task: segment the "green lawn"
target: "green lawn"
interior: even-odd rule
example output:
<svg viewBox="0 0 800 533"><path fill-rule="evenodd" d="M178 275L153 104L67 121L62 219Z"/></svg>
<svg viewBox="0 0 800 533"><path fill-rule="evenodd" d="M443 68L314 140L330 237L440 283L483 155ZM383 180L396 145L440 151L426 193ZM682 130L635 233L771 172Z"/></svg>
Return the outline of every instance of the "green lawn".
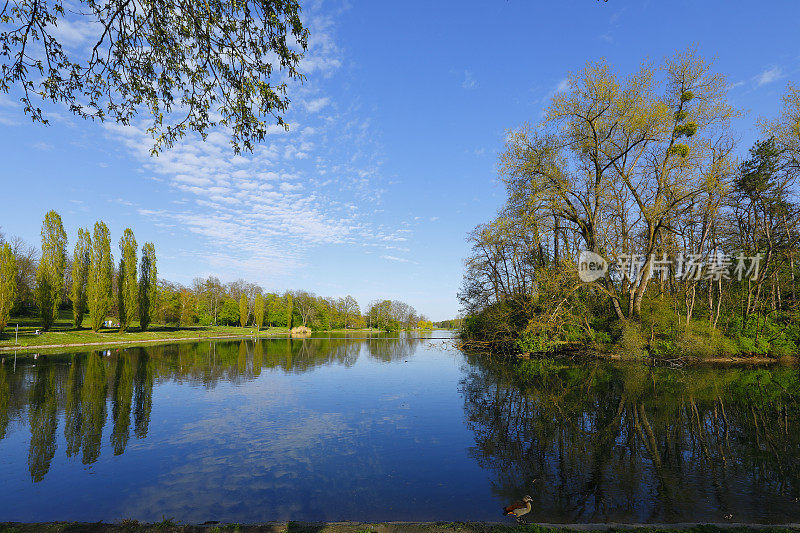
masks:
<svg viewBox="0 0 800 533"><path fill-rule="evenodd" d="M229 336L233 337L252 336L284 336L288 334L287 328L283 327L262 328L258 333L254 327L222 326L203 326L199 325L183 327L153 324L144 332L140 331L138 322L134 322L125 334L114 328L103 328L96 333L91 330L88 318L84 320L81 329L73 329L71 311L61 310L58 319L51 331L35 333L41 326L38 318L24 317L12 317L9 324L0 338L0 351L25 350L38 347L91 344L98 345L112 345L116 343L127 343L177 340ZM360 330L332 330L331 333L367 333L379 330L362 329ZM14 338L17 324L19 325L18 338Z"/></svg>
<svg viewBox="0 0 800 533"><path fill-rule="evenodd" d="M179 327L154 324L145 332L140 331L138 322L134 322L125 334L114 328L103 328L96 333L91 330L88 319L84 320L81 329L73 329L70 311L62 311L53 328L49 331L36 334L36 330L41 328L38 318L22 317L13 317L0 339L0 350L4 350L53 345L65 345L103 343L112 344L122 342L189 339L207 337L230 336L238 337L256 335L256 330L252 327L216 326L199 326ZM262 329L258 336L279 335L286 335L288 330L283 327ZM18 337L14 334L18 323Z"/></svg>

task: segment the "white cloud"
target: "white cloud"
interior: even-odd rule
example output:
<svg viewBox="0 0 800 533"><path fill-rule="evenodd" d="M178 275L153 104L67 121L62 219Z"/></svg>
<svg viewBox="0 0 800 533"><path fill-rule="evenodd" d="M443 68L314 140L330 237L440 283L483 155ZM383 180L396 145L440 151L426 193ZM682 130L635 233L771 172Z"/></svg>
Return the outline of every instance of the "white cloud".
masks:
<svg viewBox="0 0 800 533"><path fill-rule="evenodd" d="M566 92L570 89L570 84L569 79L565 77L560 80L542 99L542 103L547 103L551 99L557 95L561 93Z"/></svg>
<svg viewBox="0 0 800 533"><path fill-rule="evenodd" d="M328 105L329 101L329 97L321 97L304 103L306 110L311 113L315 113L318 112Z"/></svg>
<svg viewBox="0 0 800 533"><path fill-rule="evenodd" d="M782 70L779 66L773 66L761 72L756 78L757 85L761 86L772 83L781 79L785 76Z"/></svg>
<svg viewBox="0 0 800 533"><path fill-rule="evenodd" d="M555 94L568 91L570 87L570 84L568 78L562 78L564 79L560 80L556 87L554 91Z"/></svg>
<svg viewBox="0 0 800 533"><path fill-rule="evenodd" d="M411 262L409 259L403 258L398 257L390 255L382 255L381 258L387 260L397 262L405 263L409 263Z"/></svg>
<svg viewBox="0 0 800 533"><path fill-rule="evenodd" d="M65 18L60 18L57 25L48 28L52 35L64 46L68 48L78 48L87 45L94 40L97 41L103 30L101 25L97 22L93 22L91 16L71 19Z"/></svg>
<svg viewBox="0 0 800 533"><path fill-rule="evenodd" d="M469 70L464 70L464 79L462 82L462 88L469 90L478 88L478 84Z"/></svg>

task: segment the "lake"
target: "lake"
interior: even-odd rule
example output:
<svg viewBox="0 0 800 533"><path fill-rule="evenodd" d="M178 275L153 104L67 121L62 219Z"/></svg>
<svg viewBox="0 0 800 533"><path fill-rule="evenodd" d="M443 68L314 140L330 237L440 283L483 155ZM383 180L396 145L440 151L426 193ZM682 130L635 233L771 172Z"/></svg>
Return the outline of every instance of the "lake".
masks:
<svg viewBox="0 0 800 533"><path fill-rule="evenodd" d="M530 522L742 522L783 523L800 521L800 375L795 367L651 369L638 364L529 361L514 365L463 353L442 339L419 339L404 335L398 338L216 341L52 355L17 361L8 353L0 369L0 521L105 520L134 519L159 522L164 517L195 524L210 520L249 523L277 520L328 521L504 520L500 507L529 493L533 498Z"/></svg>

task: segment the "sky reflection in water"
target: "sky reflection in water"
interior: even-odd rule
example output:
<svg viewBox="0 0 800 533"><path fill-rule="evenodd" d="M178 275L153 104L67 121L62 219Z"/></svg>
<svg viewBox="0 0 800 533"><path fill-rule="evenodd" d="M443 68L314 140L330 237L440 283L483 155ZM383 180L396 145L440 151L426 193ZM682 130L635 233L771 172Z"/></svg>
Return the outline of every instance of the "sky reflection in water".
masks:
<svg viewBox="0 0 800 533"><path fill-rule="evenodd" d="M787 522L800 520L798 481L800 462L797 407L798 369L653 371L640 366L527 364L523 372L465 355L436 341L405 340L281 340L194 343L59 356L13 366L7 357L0 373L0 477L3 481L0 520L156 520L248 522L275 520L502 520L500 506L529 492L534 496L532 520L553 522L636 521L723 521L728 513L737 521Z"/></svg>

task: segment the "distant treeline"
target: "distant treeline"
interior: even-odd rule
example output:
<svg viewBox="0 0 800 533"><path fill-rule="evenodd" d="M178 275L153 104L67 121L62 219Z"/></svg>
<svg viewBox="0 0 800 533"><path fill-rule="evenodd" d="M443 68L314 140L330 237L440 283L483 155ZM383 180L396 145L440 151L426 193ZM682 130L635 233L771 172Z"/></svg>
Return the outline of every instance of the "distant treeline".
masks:
<svg viewBox="0 0 800 533"><path fill-rule="evenodd" d="M186 325L251 325L259 327L284 327L291 328L302 325L314 329L356 329L368 327L386 330L393 330L417 327L428 320L408 304L394 300L377 300L370 302L363 313L357 300L351 296L335 298L318 296L311 292L303 290L278 292L266 292L257 284L241 280L225 283L213 276L203 279L197 277L189 288L163 280L159 280L159 297L157 317L162 323Z"/></svg>
<svg viewBox="0 0 800 533"><path fill-rule="evenodd" d="M433 325L438 328L449 329L459 329L462 327L463 319L458 317L457 319L453 319L435 322L434 321Z"/></svg>
<svg viewBox="0 0 800 533"><path fill-rule="evenodd" d="M339 298L321 297L307 291L268 292L257 284L241 280L225 283L213 276L195 279L189 288L157 277L155 248L152 243L145 243L137 260L137 245L132 229L126 229L119 241L120 259L115 267L111 251L109 230L102 221L96 223L91 234L88 229L79 229L73 253L67 253L68 240L58 213L50 210L43 221L41 252L17 236L8 239L0 232L0 334L11 316L39 316L43 330L50 329L59 315L59 310L71 309L75 328L81 328L85 316L89 317L92 330L97 331L110 321L123 332L137 320L142 331L152 322L174 326L214 325L291 328L301 326L317 329L352 329L370 327L389 331L418 327L429 329L434 325L410 305L397 300L377 300L370 302L364 311L353 296Z"/></svg>

